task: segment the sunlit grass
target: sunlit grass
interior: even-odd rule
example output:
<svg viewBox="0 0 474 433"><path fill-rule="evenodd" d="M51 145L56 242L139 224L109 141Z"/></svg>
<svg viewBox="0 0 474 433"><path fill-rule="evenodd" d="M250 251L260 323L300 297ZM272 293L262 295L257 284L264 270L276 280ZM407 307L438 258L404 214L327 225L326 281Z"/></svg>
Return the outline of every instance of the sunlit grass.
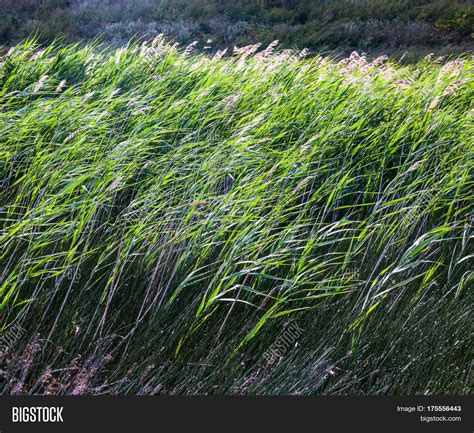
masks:
<svg viewBox="0 0 474 433"><path fill-rule="evenodd" d="M473 61L469 57L440 64L429 59L412 67L400 67L381 58L371 62L357 55L339 63L329 59L304 59L302 53L265 51L257 55L251 46L232 57L188 55L158 38L151 44L110 51L94 46L51 46L41 50L29 40L0 58L0 297L4 327L16 321L29 332L19 342L2 392L44 392L51 383L40 379L46 367L69 369L79 353L87 360L79 370L87 377L49 392L259 392L341 393L350 392L466 392L466 369L448 383L435 371L441 365L469 366L468 332L454 338L450 325L465 326L472 301L473 111ZM271 371L261 371L261 358L288 320L298 320L306 332L294 354ZM393 355L401 341L416 361L400 359L381 386L372 376ZM43 347L42 359L24 369L17 359L24 350L36 356L28 339L36 338ZM434 328L441 348L432 360L417 349ZM300 382L322 358L345 374L318 370L320 382ZM198 385L188 378L206 372ZM430 311L444 312L430 319ZM427 380L416 373L422 367ZM194 365L191 374L184 365Z"/></svg>

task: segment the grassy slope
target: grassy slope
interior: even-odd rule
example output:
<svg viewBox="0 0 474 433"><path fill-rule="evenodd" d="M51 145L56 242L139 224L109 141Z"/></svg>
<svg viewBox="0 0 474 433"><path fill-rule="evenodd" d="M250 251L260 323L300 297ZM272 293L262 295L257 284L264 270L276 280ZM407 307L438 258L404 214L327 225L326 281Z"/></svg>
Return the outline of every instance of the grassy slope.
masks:
<svg viewBox="0 0 474 433"><path fill-rule="evenodd" d="M0 59L0 288L4 327L17 321L25 330L2 356L3 393L157 393L467 393L470 364L468 317L472 304L472 188L472 60L458 60L442 65L427 60L409 69L355 57L341 64L322 59L300 60L296 52L252 56L252 50L234 58L216 59L185 55L158 39L151 45L109 52L92 47L51 47L39 52L28 41ZM265 367L261 357L291 320L304 332L279 361Z"/></svg>
<svg viewBox="0 0 474 433"><path fill-rule="evenodd" d="M335 52L342 56L353 50L388 54L394 59L402 58L404 63L413 63L431 52L441 55L473 51L474 6L471 0L289 0L282 1L226 0L169 0L165 1L131 0L78 1L60 0L48 1L36 0L9 0L0 5L0 44L12 45L37 31L43 42L50 41L61 35L73 41L90 40L100 35L104 42L118 46L125 44L133 37L153 38L156 34L163 33L184 45L196 40L200 41L200 48L210 44L215 49L222 46L245 45L259 41L266 43L278 39L287 47L308 48L317 52Z"/></svg>

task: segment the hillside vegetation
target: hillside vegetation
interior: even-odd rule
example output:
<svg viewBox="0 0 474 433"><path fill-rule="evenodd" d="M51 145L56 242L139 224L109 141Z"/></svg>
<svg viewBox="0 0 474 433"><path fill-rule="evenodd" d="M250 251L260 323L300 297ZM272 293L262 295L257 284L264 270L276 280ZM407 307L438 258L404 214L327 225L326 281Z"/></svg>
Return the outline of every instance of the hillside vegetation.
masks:
<svg viewBox="0 0 474 433"><path fill-rule="evenodd" d="M276 39L280 40L285 47L301 49L305 47L317 52L349 53L355 49L372 53L381 52L411 62L433 51L438 55L456 54L474 49L474 8L471 0L255 0L11 0L4 0L0 8L0 43L11 45L37 32L42 41L50 41L59 36L72 40L90 40L100 35L103 41L120 46L126 43L133 37L152 39L157 34L162 33L182 44L187 44L195 40L212 50L235 45L242 46L260 41L267 44Z"/></svg>
<svg viewBox="0 0 474 433"><path fill-rule="evenodd" d="M153 42L112 51L98 46L36 46L32 40L16 46L0 58L0 280L1 326L4 331L16 325L23 329L0 356L1 393L71 393L192 394L196 393L391 394L462 394L470 392L472 342L467 328L472 314L473 108L473 59L466 57L445 62L435 57L406 68L380 57L372 61L356 53L340 62L327 58L305 58L306 53L248 46L235 51L231 57L194 55L192 45L183 51L157 37ZM291 325L302 331L269 361L268 352Z"/></svg>

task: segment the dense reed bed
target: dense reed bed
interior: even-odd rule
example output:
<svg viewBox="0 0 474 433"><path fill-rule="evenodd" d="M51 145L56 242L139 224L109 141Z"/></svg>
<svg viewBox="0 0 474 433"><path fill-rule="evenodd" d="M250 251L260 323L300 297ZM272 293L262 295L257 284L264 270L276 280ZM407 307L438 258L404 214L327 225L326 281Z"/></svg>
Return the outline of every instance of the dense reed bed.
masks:
<svg viewBox="0 0 474 433"><path fill-rule="evenodd" d="M211 58L166 43L160 36L151 43L111 51L97 46L36 46L33 40L14 47L0 59L0 288L2 335L15 328L1 352L1 394L66 394L198 394L399 394L468 393L471 385L473 160L473 59L427 59L413 67L401 67L381 57L371 61L355 53L341 63L327 58L305 58L305 52L277 51L252 46L234 50L230 57L219 53ZM290 339L286 332L291 325L300 331Z"/></svg>

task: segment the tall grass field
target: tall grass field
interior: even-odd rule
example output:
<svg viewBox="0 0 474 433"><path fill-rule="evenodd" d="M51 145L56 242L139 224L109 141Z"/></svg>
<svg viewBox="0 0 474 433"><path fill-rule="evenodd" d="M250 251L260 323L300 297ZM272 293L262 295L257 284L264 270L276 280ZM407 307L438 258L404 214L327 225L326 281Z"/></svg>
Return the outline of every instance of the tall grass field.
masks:
<svg viewBox="0 0 474 433"><path fill-rule="evenodd" d="M412 66L401 66L382 57L370 59L355 52L346 60L306 56L307 53L254 45L211 56L175 46L158 37L154 41L112 50L97 44L38 46L32 39L14 47L0 57L0 394L354 394L466 394L472 392L473 222L474 198L473 57L428 58Z"/></svg>

